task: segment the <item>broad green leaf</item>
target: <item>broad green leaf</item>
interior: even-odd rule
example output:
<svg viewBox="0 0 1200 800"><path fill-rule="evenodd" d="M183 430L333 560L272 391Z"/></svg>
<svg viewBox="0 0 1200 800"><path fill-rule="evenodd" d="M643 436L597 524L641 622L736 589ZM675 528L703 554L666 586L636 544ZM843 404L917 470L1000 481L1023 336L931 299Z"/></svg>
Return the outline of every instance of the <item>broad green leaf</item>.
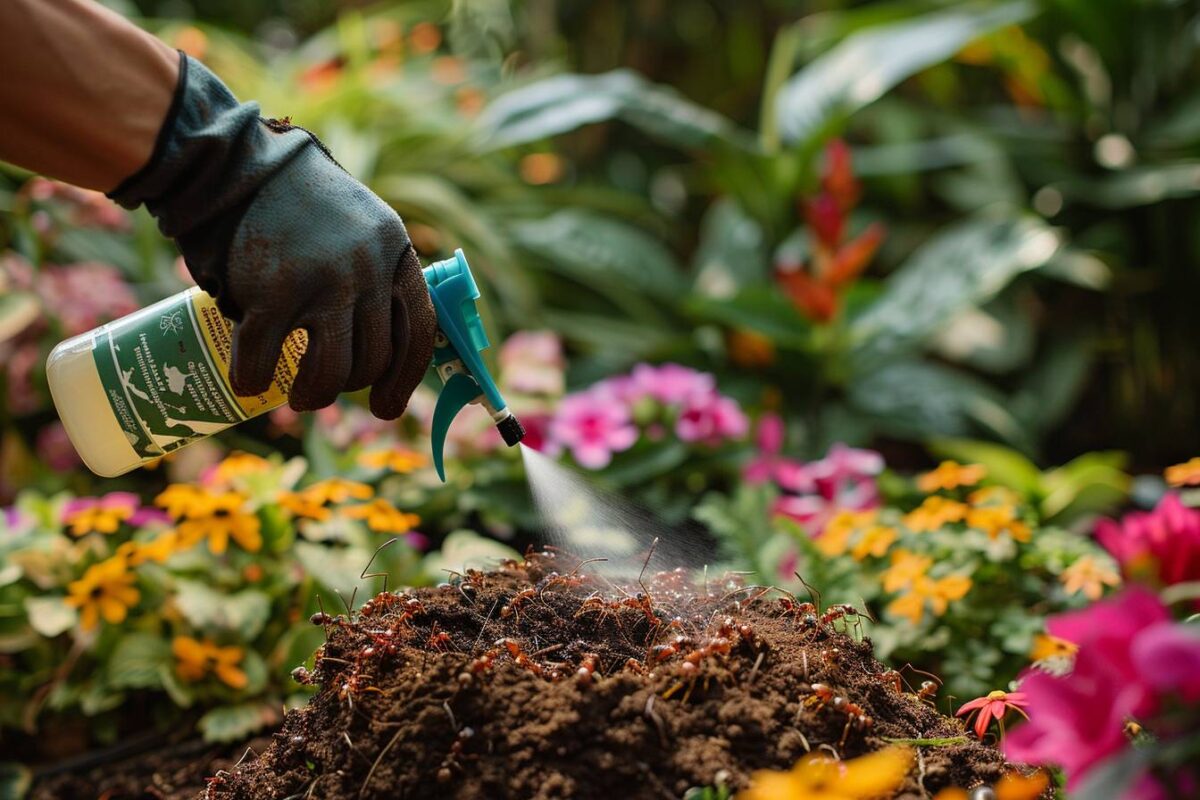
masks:
<svg viewBox="0 0 1200 800"><path fill-rule="evenodd" d="M360 587L362 571L370 561L372 553L359 548L337 548L309 542L297 542L293 549L301 564L310 575L326 587L343 595L348 602L356 587Z"/></svg>
<svg viewBox="0 0 1200 800"><path fill-rule="evenodd" d="M860 370L887 362L918 348L963 310L984 303L994 297L1018 275L1041 266L1060 248L1059 234L1034 217L979 217L950 227L919 248L902 267L887 280L884 294L851 322L850 331L852 366Z"/></svg>
<svg viewBox="0 0 1200 800"><path fill-rule="evenodd" d="M692 297L685 306L690 313L699 320L719 323L731 327L749 330L766 336L777 344L806 350L812 343L812 326L774 285L748 286L730 299L715 299L698 296Z"/></svg>
<svg viewBox="0 0 1200 800"><path fill-rule="evenodd" d="M487 151L540 141L590 124L612 120L622 120L667 143L687 148L701 148L718 142L750 150L754 138L724 117L687 99L671 88L650 83L633 71L620 69L598 75L567 74L544 79L506 93L491 103L479 117L478 148Z"/></svg>
<svg viewBox="0 0 1200 800"><path fill-rule="evenodd" d="M935 436L967 437L985 430L1014 446L1027 447L1026 434L1006 406L1005 399L999 392L973 377L936 364L900 360L856 379L848 389L848 400L857 409L871 418L879 430L896 436L920 438Z"/></svg>
<svg viewBox="0 0 1200 800"><path fill-rule="evenodd" d="M1055 519L1064 524L1083 515L1106 513L1114 510L1127 500L1132 483L1131 477L1123 471L1128 458L1123 452L1087 453L1060 467L1045 474L1046 495L1042 503L1042 513L1046 519Z"/></svg>
<svg viewBox="0 0 1200 800"><path fill-rule="evenodd" d="M610 218L579 210L562 210L541 219L514 223L511 230L517 244L545 260L547 266L599 291L613 294L618 290L637 293L647 298L669 301L677 298L686 288L681 272L673 255L663 244L642 230Z"/></svg>
<svg viewBox="0 0 1200 800"><path fill-rule="evenodd" d="M778 95L776 113L782 137L786 143L806 144L832 123L875 101L905 79L952 56L973 40L993 30L1022 21L1033 14L1034 7L1025 1L1000 5L962 4L955 8L864 30L849 37L810 64L788 81Z"/></svg>
<svg viewBox="0 0 1200 800"><path fill-rule="evenodd" d="M1061 336L1051 341L1035 364L1022 372L1019 386L1013 393L1010 408L1029 430L1040 432L1051 430L1061 422L1076 406L1084 389L1094 359L1093 344L1090 338L1077 334L1069 337Z"/></svg>
<svg viewBox="0 0 1200 800"><path fill-rule="evenodd" d="M78 619L78 613L75 608L67 605L62 597L46 596L48 597L25 597L24 604L30 625L36 632L47 638L53 638L74 627Z"/></svg>
<svg viewBox="0 0 1200 800"><path fill-rule="evenodd" d="M619 487L627 487L642 484L676 470L688 460L688 447L682 442L674 440L666 443L636 448L630 451L616 455L613 461L603 472L605 480Z"/></svg>
<svg viewBox="0 0 1200 800"><path fill-rule="evenodd" d="M177 581L175 602L181 612L191 625L201 629L214 628L238 632L242 639L250 640L257 636L270 617L270 597L259 590L249 589L229 594L214 589L204 582L181 579Z"/></svg>
<svg viewBox="0 0 1200 800"><path fill-rule="evenodd" d="M162 685L161 673L164 668L171 669L173 661L171 646L164 638L147 633L135 632L121 638L108 661L108 680L114 688L147 688L158 687Z"/></svg>
<svg viewBox="0 0 1200 800"><path fill-rule="evenodd" d="M987 468L989 480L1010 488L1028 498L1038 495L1042 479L1041 472L1034 463L1020 453L1005 446L989 442L963 439L943 439L933 439L929 445L930 451L940 458L952 459L962 463L979 463Z"/></svg>
<svg viewBox="0 0 1200 800"><path fill-rule="evenodd" d="M472 531L466 530L458 530L448 535L439 551L431 552L424 557L423 570L425 575L434 580L445 580L446 569L462 572L467 568L494 568L498 562L507 559L520 559L519 554L511 548L494 540L483 537Z"/></svg>
<svg viewBox="0 0 1200 800"><path fill-rule="evenodd" d="M1017 293L1010 289L982 307L969 307L962 310L933 335L931 345L938 354L947 360L980 371L995 374L1008 373L1026 365L1035 352L1037 334L1033 311L1023 300L1029 300L1031 291Z"/></svg>
<svg viewBox="0 0 1200 800"><path fill-rule="evenodd" d="M695 291L707 297L720 298L731 296L737 289L753 283L760 283L768 277L769 269L766 240L761 225L730 198L720 198L708 209L701 223L700 238L692 268Z"/></svg>
<svg viewBox="0 0 1200 800"><path fill-rule="evenodd" d="M231 742L243 739L254 733L278 722L280 713L275 705L262 702L252 702L242 704L217 707L206 713L197 722L205 740L213 742Z"/></svg>
<svg viewBox="0 0 1200 800"><path fill-rule="evenodd" d="M1128 209L1158 203L1164 200L1191 197L1200 193L1200 162L1188 162L1130 168L1114 175L1097 179L1076 179L1055 184L1054 188L1061 192L1069 203L1112 210Z"/></svg>
<svg viewBox="0 0 1200 800"><path fill-rule="evenodd" d="M41 316L41 305L36 295L30 292L0 292L0 344L12 339Z"/></svg>

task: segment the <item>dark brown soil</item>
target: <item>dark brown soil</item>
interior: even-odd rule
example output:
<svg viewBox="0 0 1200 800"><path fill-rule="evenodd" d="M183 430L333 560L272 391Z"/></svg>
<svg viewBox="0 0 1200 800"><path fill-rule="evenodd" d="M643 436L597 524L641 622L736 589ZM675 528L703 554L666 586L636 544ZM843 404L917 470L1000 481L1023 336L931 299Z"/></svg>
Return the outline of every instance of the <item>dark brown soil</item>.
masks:
<svg viewBox="0 0 1200 800"><path fill-rule="evenodd" d="M706 587L691 587L681 573L666 573L622 590L603 578L572 576L578 560L549 552L491 573L470 572L450 586L374 597L353 620L316 616L329 635L313 673L298 673L322 686L307 708L290 713L265 754L213 779L203 800L282 800L286 798L671 798L723 776L735 788L744 787L753 769L789 767L809 750L828 749L848 758L886 746L887 740L963 737L964 727L886 678L869 645L841 632L870 622L835 613L823 625L808 606L775 590L741 586L736 578ZM925 797L948 785L971 787L998 779L1006 765L996 750L964 738L959 744L920 747L919 765L897 797Z"/></svg>
<svg viewBox="0 0 1200 800"><path fill-rule="evenodd" d="M270 738L264 738L232 745L221 745L192 740L156 749L150 752L107 760L103 758L90 759L92 766L66 769L38 778L27 800L90 800L97 797L106 800L189 800L205 787L205 779L219 771L231 768L249 752L260 752L270 744Z"/></svg>

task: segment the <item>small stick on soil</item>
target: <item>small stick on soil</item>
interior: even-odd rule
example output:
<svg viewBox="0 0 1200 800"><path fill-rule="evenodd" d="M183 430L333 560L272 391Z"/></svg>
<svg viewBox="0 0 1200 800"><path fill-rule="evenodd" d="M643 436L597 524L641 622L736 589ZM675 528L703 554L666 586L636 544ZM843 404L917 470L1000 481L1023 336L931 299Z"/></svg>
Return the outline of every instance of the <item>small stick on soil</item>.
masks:
<svg viewBox="0 0 1200 800"><path fill-rule="evenodd" d="M669 740L665 728L665 724L661 716L653 710L654 701L656 696L652 691L647 699L644 710L644 716L648 719L652 721L657 729L662 746L667 747Z"/></svg>
<svg viewBox="0 0 1200 800"><path fill-rule="evenodd" d="M565 646L563 643L552 645L536 651L530 654L529 658L534 658L554 652L561 649Z"/></svg>
<svg viewBox="0 0 1200 800"><path fill-rule="evenodd" d="M343 730L342 736L350 750L364 760L365 762L370 763L370 759L357 748L353 743L347 731Z"/></svg>
<svg viewBox="0 0 1200 800"><path fill-rule="evenodd" d="M660 537L655 537L651 545L641 571L639 574L638 582L645 594L649 596L650 592L643 581L644 574L659 542Z"/></svg>
<svg viewBox="0 0 1200 800"><path fill-rule="evenodd" d="M457 732L459 729L455 716L447 701L443 701L442 706L449 718L452 728Z"/></svg>
<svg viewBox="0 0 1200 800"><path fill-rule="evenodd" d="M747 680L747 686L752 685L755 679L757 672L765 657L765 651L759 652L759 654L752 668Z"/></svg>
<svg viewBox="0 0 1200 800"><path fill-rule="evenodd" d="M387 571L372 573L368 574L367 571L371 566L381 551L398 541L398 537L393 537L377 547L369 560L360 573L360 580L379 577L383 578L381 592L387 592L388 586L389 575Z"/></svg>
<svg viewBox="0 0 1200 800"><path fill-rule="evenodd" d="M258 754L252 749L254 748L248 746L242 755L239 759L234 766L236 767L240 766L246 760L247 756L253 754L253 756L257 758Z"/></svg>
<svg viewBox="0 0 1200 800"><path fill-rule="evenodd" d="M400 727L381 751L372 765L359 791L358 796L361 800L378 766L381 762L384 756L395 744L398 741L405 729Z"/></svg>
<svg viewBox="0 0 1200 800"><path fill-rule="evenodd" d="M471 649L469 654L474 655L481 640L487 625L490 621L497 607L500 603L500 597L493 604L481 627L476 639Z"/></svg>

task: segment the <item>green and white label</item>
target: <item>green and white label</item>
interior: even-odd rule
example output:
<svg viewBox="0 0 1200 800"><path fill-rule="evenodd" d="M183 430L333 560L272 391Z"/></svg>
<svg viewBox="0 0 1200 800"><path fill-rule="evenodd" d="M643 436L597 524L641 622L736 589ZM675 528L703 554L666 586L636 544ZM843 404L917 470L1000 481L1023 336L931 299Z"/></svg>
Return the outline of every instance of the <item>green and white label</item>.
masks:
<svg viewBox="0 0 1200 800"><path fill-rule="evenodd" d="M229 375L233 323L221 316L213 299L198 289L177 295L97 330L93 342L93 355L107 398L132 448L144 458L155 458L284 403L306 342L304 331L296 331L288 338L270 390L260 395L238 398L231 389Z"/></svg>

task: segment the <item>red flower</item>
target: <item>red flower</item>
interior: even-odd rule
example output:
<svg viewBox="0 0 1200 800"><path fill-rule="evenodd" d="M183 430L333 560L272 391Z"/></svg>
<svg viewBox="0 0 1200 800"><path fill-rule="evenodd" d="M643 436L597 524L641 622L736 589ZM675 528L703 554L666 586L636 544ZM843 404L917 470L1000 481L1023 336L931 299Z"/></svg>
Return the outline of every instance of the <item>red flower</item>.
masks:
<svg viewBox="0 0 1200 800"><path fill-rule="evenodd" d="M978 711L974 726L974 730L979 738L983 738L993 718L999 723L1002 737L1004 730L1003 719L1010 708L1023 716L1029 718L1022 708L1027 704L1025 692L1006 692L997 690L990 693L986 696L975 699L966 703L956 712L956 717Z"/></svg>
<svg viewBox="0 0 1200 800"><path fill-rule="evenodd" d="M826 149L826 168L822 180L822 186L825 192L832 196L838 207L844 212L856 206L860 196L860 185L853 173L849 148L843 140L835 139L829 143Z"/></svg>
<svg viewBox="0 0 1200 800"><path fill-rule="evenodd" d="M845 215L834 196L823 192L815 198L802 203L805 220L821 245L830 250L836 249L841 242L845 223Z"/></svg>
<svg viewBox="0 0 1200 800"><path fill-rule="evenodd" d="M784 291L796 306L804 312L810 319L822 323L828 322L835 316L838 309L838 299L832 286L811 277L802 268L791 271L778 273L778 279Z"/></svg>

